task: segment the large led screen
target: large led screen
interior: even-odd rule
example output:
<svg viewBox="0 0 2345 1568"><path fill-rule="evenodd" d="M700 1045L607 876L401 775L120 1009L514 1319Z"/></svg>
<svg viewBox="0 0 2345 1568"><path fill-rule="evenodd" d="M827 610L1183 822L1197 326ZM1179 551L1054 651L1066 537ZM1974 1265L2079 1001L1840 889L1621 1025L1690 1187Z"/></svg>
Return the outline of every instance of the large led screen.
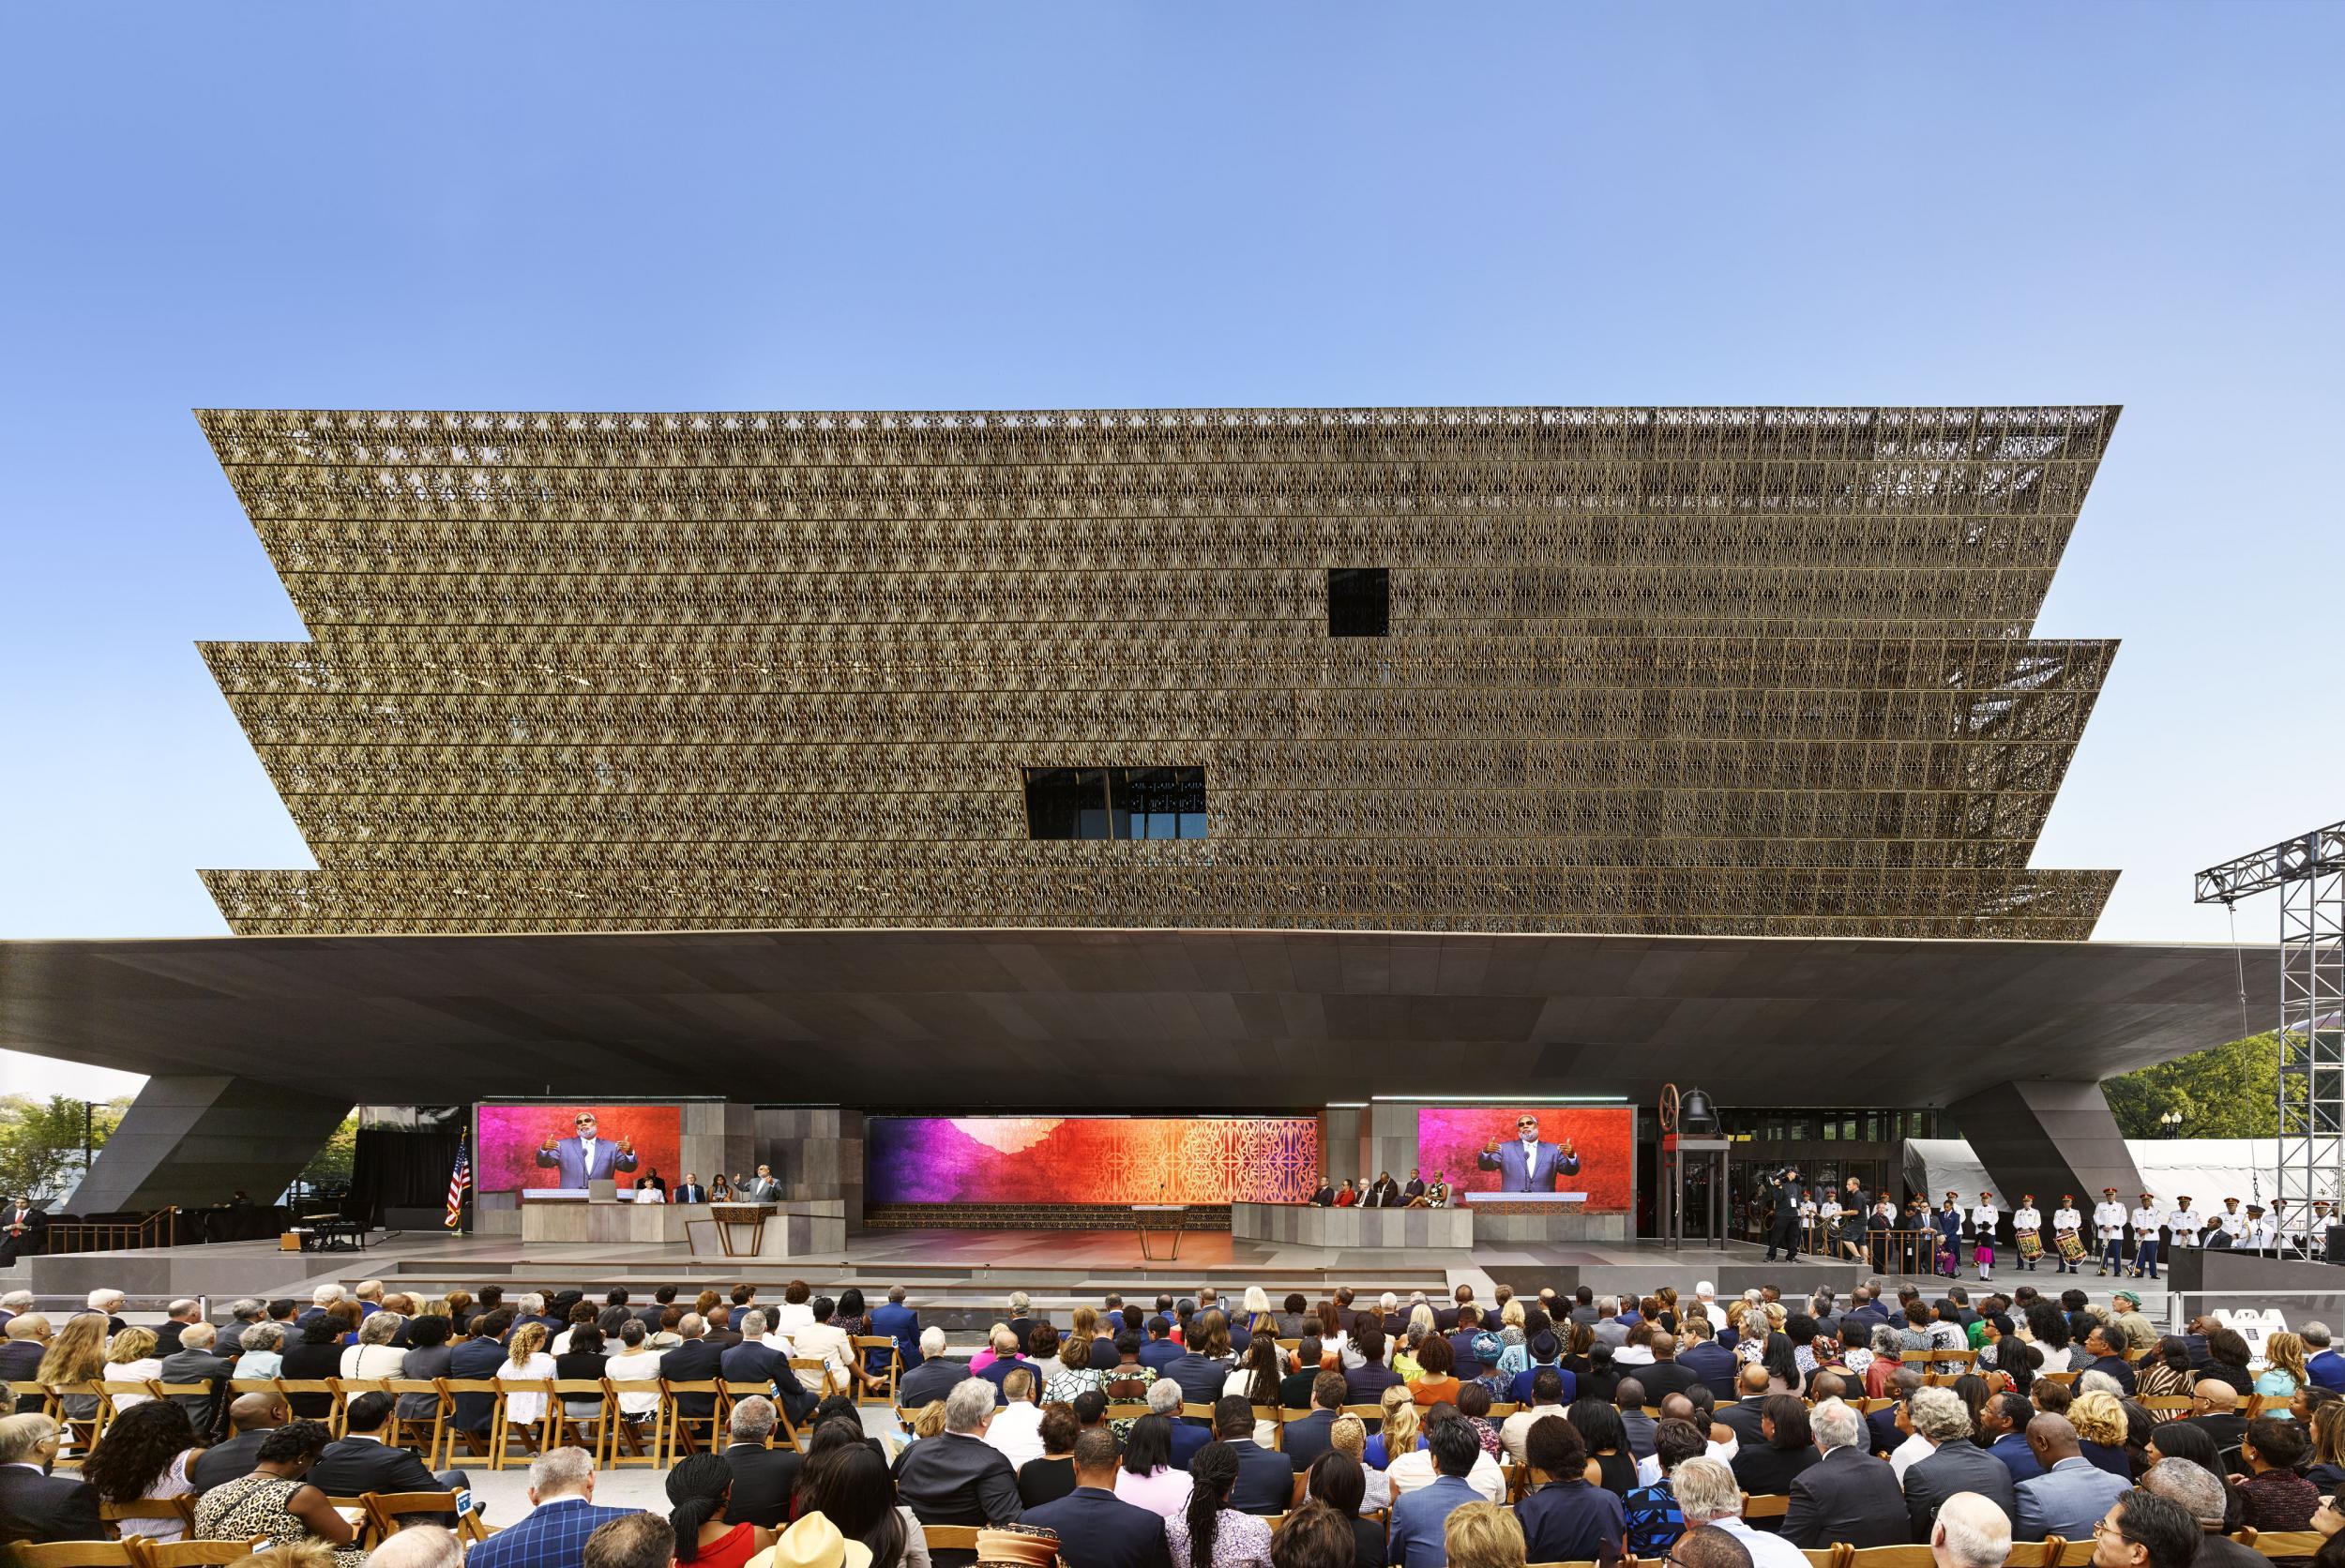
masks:
<svg viewBox="0 0 2345 1568"><path fill-rule="evenodd" d="M1179 1118L881 1117L867 1123L868 1201L878 1203L1226 1203L1233 1200L1307 1202L1318 1183L1321 1165L1319 1123L1312 1118Z"/></svg>
<svg viewBox="0 0 2345 1568"><path fill-rule="evenodd" d="M582 1187L591 1178L611 1177L623 1190L656 1169L673 1189L677 1180L682 1108L675 1104L591 1104L541 1102L523 1104L481 1104L477 1108L473 1183L479 1193L512 1192L526 1188Z"/></svg>
<svg viewBox="0 0 2345 1568"><path fill-rule="evenodd" d="M1442 1174L1460 1192L1522 1194L1584 1192L1587 1211L1628 1212L1632 1202L1635 1110L1631 1108L1533 1107L1422 1108L1418 1114L1419 1166L1428 1182Z"/></svg>

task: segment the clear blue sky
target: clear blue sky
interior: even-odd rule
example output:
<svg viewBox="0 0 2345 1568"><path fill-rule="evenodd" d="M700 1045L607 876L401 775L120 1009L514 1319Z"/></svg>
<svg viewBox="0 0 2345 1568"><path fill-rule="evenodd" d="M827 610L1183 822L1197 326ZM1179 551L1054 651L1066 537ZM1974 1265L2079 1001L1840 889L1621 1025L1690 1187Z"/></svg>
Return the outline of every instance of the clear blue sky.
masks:
<svg viewBox="0 0 2345 1568"><path fill-rule="evenodd" d="M195 405L643 409L1272 404L2122 401L2127 410L2038 629L2126 641L2036 863L2125 869L2102 938L2222 938L2222 915L2188 904L2194 867L2345 814L2338 482L2345 220L2345 7L2309 4L829 7L825 6L11 6L0 19L6 219L0 236L0 936L219 933L195 869L311 863L192 647L199 638L295 639L303 632L188 413ZM2274 912L2255 907L2242 932L2267 940Z"/></svg>

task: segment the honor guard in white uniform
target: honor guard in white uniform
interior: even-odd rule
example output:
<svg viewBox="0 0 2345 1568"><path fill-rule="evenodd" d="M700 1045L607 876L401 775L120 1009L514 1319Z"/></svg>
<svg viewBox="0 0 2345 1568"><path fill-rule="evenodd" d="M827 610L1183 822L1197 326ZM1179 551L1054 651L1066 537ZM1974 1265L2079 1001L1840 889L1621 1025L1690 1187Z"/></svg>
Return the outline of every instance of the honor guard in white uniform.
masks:
<svg viewBox="0 0 2345 1568"><path fill-rule="evenodd" d="M2226 1207L2224 1213L2216 1216L2216 1223L2232 1247L2238 1248L2247 1246L2247 1216L2240 1212L2240 1199L2227 1197L2223 1201Z"/></svg>
<svg viewBox="0 0 2345 1568"><path fill-rule="evenodd" d="M2243 1245L2260 1252L2271 1251L2276 1245L2277 1239L2275 1224L2261 1205L2250 1204L2247 1212L2247 1233Z"/></svg>
<svg viewBox="0 0 2345 1568"><path fill-rule="evenodd" d="M2191 1205L2192 1200L2186 1194L2178 1198L2177 1206L2168 1214L2166 1222L2170 1232L2169 1258L2174 1250L2198 1246L2200 1243L2200 1234L2206 1223Z"/></svg>
<svg viewBox="0 0 2345 1568"><path fill-rule="evenodd" d="M2135 1252L2133 1277L2156 1279L2157 1274L2160 1214L2155 1207L2153 1194L2141 1193L2139 1206L2132 1210L2128 1218L2134 1233Z"/></svg>
<svg viewBox="0 0 2345 1568"><path fill-rule="evenodd" d="M2095 1210L2094 1220L2100 1262L2096 1274L2117 1274L2122 1276L2125 1231L2129 1211L2116 1199L2117 1188L2104 1187L2102 1200Z"/></svg>
<svg viewBox="0 0 2345 1568"><path fill-rule="evenodd" d="M2064 1233L2076 1235L2081 1244L2084 1238L2084 1216L2076 1207L2074 1195L2064 1194L2061 1207L2055 1212L2052 1219L2056 1249L2058 1237ZM2058 1251L2059 1265L2055 1273L2073 1274L2080 1273L2080 1264L2063 1251Z"/></svg>
<svg viewBox="0 0 2345 1568"><path fill-rule="evenodd" d="M2035 1272L2040 1263L2042 1240L2042 1216L2035 1207L2033 1194L2022 1194L2020 1206L2012 1215L2016 1242L2019 1249L2018 1265L2022 1272Z"/></svg>

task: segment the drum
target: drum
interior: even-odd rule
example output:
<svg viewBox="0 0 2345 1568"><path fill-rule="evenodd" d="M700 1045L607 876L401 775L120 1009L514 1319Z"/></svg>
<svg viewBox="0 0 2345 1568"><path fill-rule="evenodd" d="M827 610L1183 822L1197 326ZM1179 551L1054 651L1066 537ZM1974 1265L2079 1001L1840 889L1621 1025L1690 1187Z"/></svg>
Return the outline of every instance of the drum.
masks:
<svg viewBox="0 0 2345 1568"><path fill-rule="evenodd" d="M2022 1259L2032 1263L2041 1259L2043 1250L2039 1231L2033 1229L2016 1231L2019 1254Z"/></svg>
<svg viewBox="0 0 2345 1568"><path fill-rule="evenodd" d="M2085 1244L2077 1231L2064 1229L2056 1236L2056 1246L2062 1258L2071 1263L2080 1262L2086 1255Z"/></svg>

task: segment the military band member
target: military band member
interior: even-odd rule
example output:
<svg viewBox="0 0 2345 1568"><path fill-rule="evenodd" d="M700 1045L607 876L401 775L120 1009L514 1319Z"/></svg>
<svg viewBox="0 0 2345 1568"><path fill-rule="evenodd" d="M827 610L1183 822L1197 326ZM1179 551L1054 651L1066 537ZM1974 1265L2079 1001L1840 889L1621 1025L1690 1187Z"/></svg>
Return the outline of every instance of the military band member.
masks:
<svg viewBox="0 0 2345 1568"><path fill-rule="evenodd" d="M2094 1212L2095 1238L2099 1247L2100 1263L2095 1274L2124 1274L2124 1241L2128 1211L2116 1198L2117 1189L2113 1186L2103 1188L2103 1199Z"/></svg>
<svg viewBox="0 0 2345 1568"><path fill-rule="evenodd" d="M2076 1206L2076 1197L2072 1194L2064 1194L2061 1206L2053 1214L2052 1221L2056 1244L2059 1237L2069 1234L2078 1237L2080 1244L2083 1239L2084 1218ZM2065 1250L2059 1250L2059 1265L2055 1273L2076 1274L2080 1272L2080 1264Z"/></svg>
<svg viewBox="0 0 2345 1568"><path fill-rule="evenodd" d="M2042 1216L2035 1205L2034 1194L2021 1194L2020 1205L2012 1215L2016 1242L2019 1251L2018 1267L2024 1272L2035 1272L2040 1263L2042 1240Z"/></svg>
<svg viewBox="0 0 2345 1568"><path fill-rule="evenodd" d="M2216 1216L2217 1226L2231 1247L2237 1248L2247 1246L2247 1216L2240 1213L2240 1199L2227 1197L2223 1201L2226 1207L2224 1213Z"/></svg>
<svg viewBox="0 0 2345 1568"><path fill-rule="evenodd" d="M2140 1195L2140 1203L2127 1217L2134 1232L2135 1251L2133 1277L2157 1279L2160 1213L2155 1208L2153 1195L2145 1192Z"/></svg>
<svg viewBox="0 0 2345 1568"><path fill-rule="evenodd" d="M2242 1244L2259 1252L2269 1252L2277 1246L2277 1239L2275 1224L2261 1205L2249 1204L2247 1208L2247 1237Z"/></svg>
<svg viewBox="0 0 2345 1568"><path fill-rule="evenodd" d="M2176 1207L2169 1214L2166 1221L2170 1233L2168 1247L2170 1262L2173 1250L2201 1245L2201 1234L2207 1222L2194 1210L2190 1197L2183 1194L2178 1199Z"/></svg>

